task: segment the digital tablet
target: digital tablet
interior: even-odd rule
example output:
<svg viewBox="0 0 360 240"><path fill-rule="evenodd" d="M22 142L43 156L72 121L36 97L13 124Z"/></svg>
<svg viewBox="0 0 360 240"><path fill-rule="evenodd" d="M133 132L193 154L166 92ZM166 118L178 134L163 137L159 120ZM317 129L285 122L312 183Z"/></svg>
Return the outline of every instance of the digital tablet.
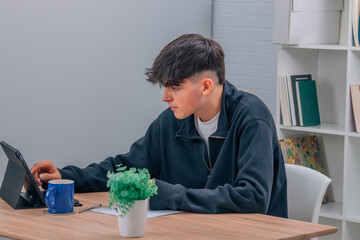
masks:
<svg viewBox="0 0 360 240"><path fill-rule="evenodd" d="M3 181L0 190L0 197L4 199L7 203L15 209L38 208L46 207L45 202L45 192L40 189L38 185L30 171L20 151L6 143L7 142L2 141L0 143L8 159L8 163ZM82 206L82 204L76 199L74 199L74 206ZM42 186L46 189L48 184L45 181ZM22 192L24 186L26 191Z"/></svg>
<svg viewBox="0 0 360 240"><path fill-rule="evenodd" d="M15 183L18 182L16 178L20 175L22 176L25 175L23 185L27 193L20 193L21 197L25 199L31 206L37 207L41 207L45 206L44 192L40 190L40 189L29 169L20 151L16 149L5 142L3 140L0 144L4 151L9 161L8 164L7 171L13 170L11 175L12 179L12 185L6 182L10 180L6 178L7 172L5 172L5 175L1 190L4 191L3 186L7 187L8 192L12 192L10 188L17 188L20 186L14 186ZM17 169L14 172L15 167ZM14 165L16 163L17 167Z"/></svg>

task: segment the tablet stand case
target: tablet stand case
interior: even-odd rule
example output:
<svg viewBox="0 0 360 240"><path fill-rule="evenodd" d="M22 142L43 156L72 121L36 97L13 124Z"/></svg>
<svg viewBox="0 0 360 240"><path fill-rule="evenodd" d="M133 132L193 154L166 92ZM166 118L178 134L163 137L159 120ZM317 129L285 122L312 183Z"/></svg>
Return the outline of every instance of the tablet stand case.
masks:
<svg viewBox="0 0 360 240"><path fill-rule="evenodd" d="M8 163L5 174L0 191L0 197L5 201L12 207L16 209L42 208L45 207L38 198L35 197L26 192L21 192L25 179L26 175L26 171L21 167L14 162L8 159Z"/></svg>
<svg viewBox="0 0 360 240"><path fill-rule="evenodd" d="M25 170L12 161L9 160L6 169L5 175L1 186L0 193L0 197L12 207L15 209L39 208L45 207L38 198L37 199L28 193L26 192L21 192L24 182L26 174Z"/></svg>

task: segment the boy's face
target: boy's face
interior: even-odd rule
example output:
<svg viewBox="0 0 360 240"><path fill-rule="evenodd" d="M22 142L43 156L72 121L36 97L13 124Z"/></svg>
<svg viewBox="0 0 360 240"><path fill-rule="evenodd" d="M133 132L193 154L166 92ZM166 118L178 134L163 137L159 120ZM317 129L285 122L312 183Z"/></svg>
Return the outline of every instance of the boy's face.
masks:
<svg viewBox="0 0 360 240"><path fill-rule="evenodd" d="M203 100L202 95L202 86L201 81L190 81L189 79L185 79L183 83L179 86L171 86L165 87L162 98L162 101L167 102L169 106L174 113L175 117L179 119L183 119L193 114L197 115L197 113L201 111L202 101Z"/></svg>

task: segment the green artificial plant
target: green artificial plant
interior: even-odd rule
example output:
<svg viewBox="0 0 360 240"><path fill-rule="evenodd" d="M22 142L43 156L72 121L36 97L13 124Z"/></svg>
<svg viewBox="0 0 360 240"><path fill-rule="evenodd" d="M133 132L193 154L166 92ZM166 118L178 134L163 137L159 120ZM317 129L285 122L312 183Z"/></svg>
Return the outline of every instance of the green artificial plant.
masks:
<svg viewBox="0 0 360 240"><path fill-rule="evenodd" d="M150 180L150 175L147 169L141 169L131 168L128 170L126 170L126 166L121 166L121 164L117 166L117 172L115 173L109 171L107 175L108 179L107 183L107 187L109 187L109 207L113 206L116 210L120 209L119 213L122 217L126 215L135 202L135 201L148 199L150 197L157 194L157 187L155 184L155 180Z"/></svg>

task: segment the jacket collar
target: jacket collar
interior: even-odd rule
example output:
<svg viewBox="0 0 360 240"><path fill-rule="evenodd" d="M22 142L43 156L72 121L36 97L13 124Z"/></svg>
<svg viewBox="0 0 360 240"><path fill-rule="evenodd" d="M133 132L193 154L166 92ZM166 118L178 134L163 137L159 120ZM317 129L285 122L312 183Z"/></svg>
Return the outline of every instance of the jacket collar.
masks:
<svg viewBox="0 0 360 240"><path fill-rule="evenodd" d="M228 121L226 110L226 100L229 94L229 91L233 88L235 88L227 81L225 81L222 97L222 106L220 112L217 131L210 136L221 137L219 138L224 138L226 137L229 130L229 126ZM195 125L194 114L192 114L192 115L183 120L183 121L175 137L177 138L188 139L201 139L201 137L198 132Z"/></svg>

